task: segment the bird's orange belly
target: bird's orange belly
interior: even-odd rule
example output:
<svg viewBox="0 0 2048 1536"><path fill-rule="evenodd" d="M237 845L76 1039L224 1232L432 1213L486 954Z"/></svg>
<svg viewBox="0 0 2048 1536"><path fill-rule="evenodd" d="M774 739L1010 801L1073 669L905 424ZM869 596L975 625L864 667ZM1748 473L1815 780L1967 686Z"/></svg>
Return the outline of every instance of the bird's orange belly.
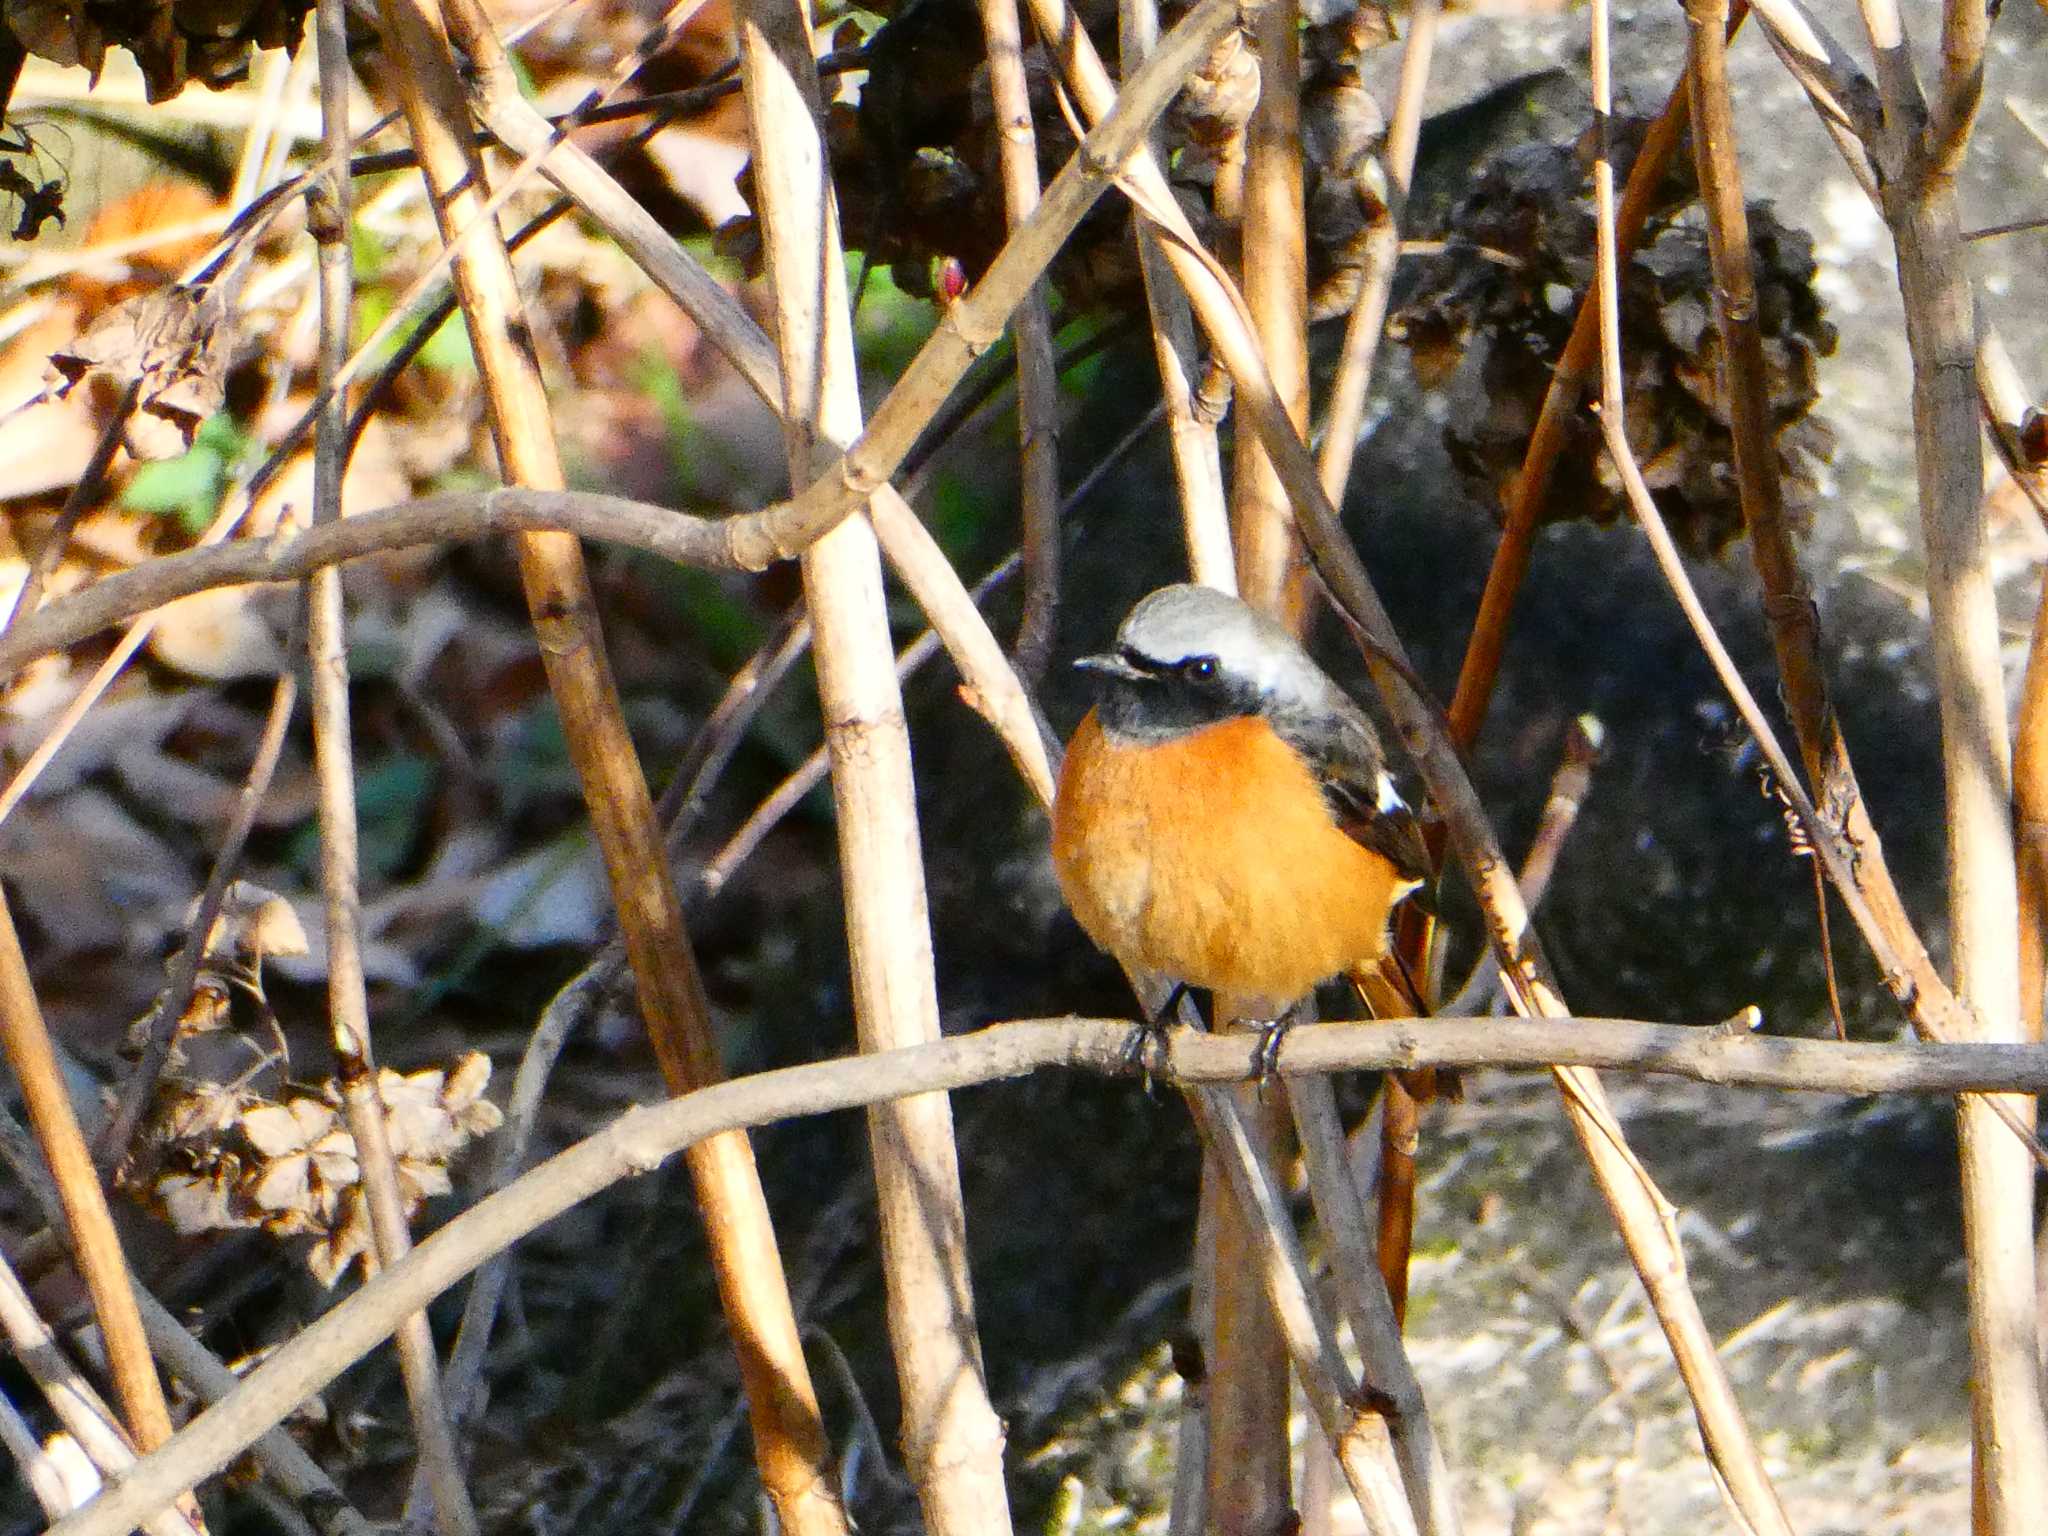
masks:
<svg viewBox="0 0 2048 1536"><path fill-rule="evenodd" d="M1095 942L1125 963L1190 984L1256 1001L1276 1013L1328 977L1366 963L1383 953L1387 915L1401 888L1386 860L1350 839L1333 821L1309 767L1260 719L1233 719L1158 746L1127 746L1108 738L1091 711L1070 743L1053 812L1053 858L1062 889L1077 919Z"/></svg>

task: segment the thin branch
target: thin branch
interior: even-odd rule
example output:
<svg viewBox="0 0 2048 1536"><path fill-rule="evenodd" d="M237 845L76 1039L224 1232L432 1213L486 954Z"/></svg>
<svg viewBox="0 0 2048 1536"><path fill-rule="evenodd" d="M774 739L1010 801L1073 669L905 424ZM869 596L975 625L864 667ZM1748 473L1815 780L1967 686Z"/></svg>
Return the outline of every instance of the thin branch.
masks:
<svg viewBox="0 0 2048 1536"><path fill-rule="evenodd" d="M1402 1341L1400 1321L1376 1260L1374 1235L1351 1167L1345 1134L1331 1083L1323 1076L1299 1076L1289 1080L1287 1090L1317 1218L1331 1248L1330 1268L1361 1359L1365 1384L1383 1402L1387 1426L1414 1521L1422 1536L1456 1536L1461 1528L1451 1477L1425 1399Z"/></svg>
<svg viewBox="0 0 2048 1536"><path fill-rule="evenodd" d="M1415 0L1407 14L1408 32L1382 156L1386 170L1386 207L1366 235L1357 299L1346 325L1343 349L1326 408L1319 464L1322 485L1332 502L1341 506L1358 441L1378 344L1383 333L1420 132L1422 114L1441 11L1441 0Z"/></svg>
<svg viewBox="0 0 2048 1536"><path fill-rule="evenodd" d="M670 298L686 311L772 411L783 417L788 410L775 348L749 314L627 191L573 144L557 146L542 163L543 172L601 224ZM984 619L974 612L949 564L938 558L932 540L892 485L876 490L877 530L885 554L936 625L982 711L1029 782L1050 782L1046 745L1023 688ZM473 91L479 114L530 157L547 154L551 142L543 119L519 95L514 81L498 71L479 74ZM734 561L733 518L716 524L723 561Z"/></svg>
<svg viewBox="0 0 2048 1536"><path fill-rule="evenodd" d="M135 1301L133 1281L41 1012L5 894L0 892L0 1047L16 1076L29 1118L62 1200L77 1266L86 1283L105 1344L115 1391L127 1429L139 1450L153 1450L171 1437L171 1420Z"/></svg>
<svg viewBox="0 0 2048 1536"><path fill-rule="evenodd" d="M1979 0L1945 0L1942 6L1940 80L1932 114L1925 174L1930 181L1953 179L1961 166L1982 97L1984 60L1993 8Z"/></svg>
<svg viewBox="0 0 2048 1536"><path fill-rule="evenodd" d="M948 1092L1058 1067L1117 1075L1128 1071L1131 1020L1012 1021L935 1043L777 1070L713 1086L656 1106L635 1108L460 1215L272 1354L229 1400L200 1414L178 1437L73 1516L53 1527L50 1536L120 1536L183 1488L225 1466L258 1436L383 1341L399 1318L430 1303L489 1257L618 1182L650 1172L681 1149L722 1133L798 1116L858 1108L909 1094ZM1289 1033L1277 1053L1279 1074L1456 1065L1599 1067L1667 1073L1719 1084L1832 1092L2048 1091L2048 1049L2031 1045L1852 1044L1752 1036L1744 1018L1739 1031L1584 1018L1519 1021L1438 1018L1320 1026ZM1177 1029L1149 1064L1155 1075L1177 1084L1240 1081L1255 1071L1256 1040Z"/></svg>
<svg viewBox="0 0 2048 1536"><path fill-rule="evenodd" d="M248 838L279 761L295 707L298 689L296 673L288 668L279 672L255 751L181 947L167 968L167 980L143 1029L143 1051L122 1085L115 1106L100 1137L96 1162L104 1173L115 1169L125 1157L169 1058L178 1024L190 1002L199 971L208 954L208 944Z"/></svg>
<svg viewBox="0 0 2048 1536"><path fill-rule="evenodd" d="M487 1195L503 1189L524 1170L547 1082L570 1034L626 976L624 946L614 941L549 1000L529 1037L505 1107L505 1120L494 1140L491 1167L483 1188ZM450 1419L460 1430L485 1400L480 1387L496 1316L512 1274L512 1254L506 1250L479 1267L470 1287L444 1379ZM407 1500L407 1523L429 1493L426 1467L417 1468Z"/></svg>
<svg viewBox="0 0 2048 1536"><path fill-rule="evenodd" d="M1018 672L1027 683L1039 682L1049 659L1059 592L1059 472L1057 446L1059 398L1045 288L1042 282L1028 290L1011 320L1017 361L1024 600L1015 653ZM978 0L986 46L990 89L995 116L1006 218L1013 231L1030 216L1040 197L1038 158L1016 0Z"/></svg>
<svg viewBox="0 0 2048 1536"><path fill-rule="evenodd" d="M1225 1176L1247 1227L1249 1265L1309 1404L1351 1488L1370 1536L1416 1536L1417 1527L1380 1408L1359 1386L1341 1352L1332 1326L1316 1299L1288 1208L1273 1176L1270 1157L1257 1139L1234 1090L1212 1087L1190 1091L1188 1098L1207 1151ZM1217 1531L1260 1529L1224 1523L1249 1511L1246 1490L1230 1483L1247 1475L1246 1457L1261 1450L1243 1439L1225 1440L1214 1431L1220 1416L1211 1411L1209 1510ZM1281 1412L1281 1493L1285 1497L1288 1459L1284 1403ZM1231 1251L1218 1243L1219 1264ZM1284 1399L1286 1364L1279 1368Z"/></svg>
<svg viewBox="0 0 2048 1536"><path fill-rule="evenodd" d="M1236 24L1236 0L1199 0L1126 83L1114 109L1090 133L979 282L951 308L838 462L789 501L727 522L733 557L750 570L796 554L870 498L889 479L934 408L977 354L994 344L1008 318L1060 246L1142 142L1143 135L1216 40Z"/></svg>
<svg viewBox="0 0 2048 1536"><path fill-rule="evenodd" d="M1242 297L1279 401L1298 432L1306 434L1309 417L1305 200L1301 137L1301 47L1296 0L1259 0L1243 6L1242 29L1257 67L1258 96L1246 129L1246 153L1240 235ZM1286 493L1257 441L1240 434L1234 445L1232 521L1239 591L1250 604L1300 631L1307 617L1307 591L1297 570L1300 552ZM1234 1523L1229 1511L1215 1507L1216 1487L1211 1483L1212 1515L1226 1530L1266 1528L1278 1511L1247 1515L1258 1522L1248 1528ZM1227 1362L1211 1361L1212 1379L1218 1388L1227 1384ZM1229 1273L1218 1273L1219 1288L1234 1283Z"/></svg>
<svg viewBox="0 0 2048 1536"><path fill-rule="evenodd" d="M18 618L39 608L46 584L66 553L77 525L102 489L104 478L123 443L128 424L140 399L142 380L140 372L130 381L109 414L88 463L71 488L49 532L31 564L21 588L0 624L0 641L4 639Z"/></svg>
<svg viewBox="0 0 2048 1536"><path fill-rule="evenodd" d="M1467 751L1477 742L1501 663L1513 610L1525 577L1553 471L1567 443L1571 424L1596 376L1598 345L1597 298L1590 286L1581 296L1570 335L1551 376L1520 469L1504 493L1503 530L1486 579L1449 710L1451 736ZM1631 164L1616 222L1618 259L1627 263L1640 242L1663 179L1686 134L1690 118L1687 77L1681 73ZM1739 24L1743 9L1738 5L1730 29Z"/></svg>
<svg viewBox="0 0 2048 1536"><path fill-rule="evenodd" d="M1132 221L1150 317L1154 350L1161 378L1163 404L1170 424L1170 441L1191 578L1199 583L1235 593L1236 573L1222 474L1217 421L1198 406L1197 386L1202 370L1195 329L1186 298L1173 282L1156 234L1144 220ZM1119 0L1120 59L1129 73L1155 48L1159 33L1158 0ZM1156 159L1165 153L1164 138L1156 124L1147 137L1148 152Z"/></svg>
<svg viewBox="0 0 2048 1536"><path fill-rule="evenodd" d="M328 1021L342 1088L344 1116L356 1149L373 1250L365 1265L388 1268L410 1249L411 1236L378 1080L360 943L359 849L346 631L340 571L330 566L307 578L306 630L326 940ZM316 423L313 475L313 521L316 526L341 522L348 400L334 382L348 357L354 308L353 187L339 172L308 188L308 225L315 241L320 330L316 356L317 378L326 398ZM405 1320L394 1339L420 1461L433 1491L435 1523L444 1536L475 1536L480 1527L465 1484L444 1398L431 1326L423 1309ZM339 166L347 157L349 86L345 0L319 0L316 24L323 128L330 163Z"/></svg>
<svg viewBox="0 0 2048 1536"><path fill-rule="evenodd" d="M1567 731L1565 746L1516 881L1530 911L1539 910L1561 853L1589 793L1593 771L1604 752L1605 729L1597 717L1587 714L1577 717ZM1482 954L1458 992L1441 1004L1444 1014L1487 1012L1499 994L1498 957L1490 948Z"/></svg>
<svg viewBox="0 0 2048 1536"><path fill-rule="evenodd" d="M1932 139L1901 16L1894 0L1862 0L1884 116L1867 145L1881 176L1879 206L1893 237L1913 377L1912 414L1947 807L1950 949L1965 1038L2021 1039L2016 857L2013 837L2011 762L1998 616L1983 502L1974 309L1953 174L1975 105L1970 55L1981 52L1982 14L1971 24L1946 8L1941 114ZM2048 1408L2044 1408L2037 1342L2036 1271L2032 1237L2034 1176L2026 1147L1993 1122L2032 1126L2032 1101L1964 1097L1957 1105L1970 1334L1977 1529L1986 1536L2013 1536L2032 1527L2048 1503Z"/></svg>
<svg viewBox="0 0 2048 1536"><path fill-rule="evenodd" d="M710 795L760 711L789 672L809 649L812 634L808 618L799 604L787 611L768 640L729 678L727 688L696 729L656 807L663 825L665 845L672 857L694 829L709 803Z"/></svg>
<svg viewBox="0 0 2048 1536"><path fill-rule="evenodd" d="M111 1479L135 1464L136 1452L123 1433L114 1415L59 1345L56 1336L35 1310L30 1296L4 1255L0 1255L0 1335L58 1418L103 1479ZM152 1536L198 1536L199 1528L169 1503L160 1503L140 1525Z"/></svg>
<svg viewBox="0 0 2048 1536"><path fill-rule="evenodd" d="M1859 146L1875 138L1883 111L1875 88L1861 66L1797 0L1752 0L1752 6L1774 49L1797 83L1806 91L1826 126L1837 131L1837 142L1853 167L1861 160L1860 183L1872 186L1871 167Z"/></svg>
<svg viewBox="0 0 2048 1536"><path fill-rule="evenodd" d="M55 1463L44 1451L34 1432L9 1399L0 1393L0 1441L49 1521L60 1519L73 1507L62 1475Z"/></svg>
<svg viewBox="0 0 2048 1536"><path fill-rule="evenodd" d="M322 1526L338 1536L371 1536L371 1526L348 1502L337 1486L287 1432L273 1428L254 1441L250 1452L281 1491L318 1511ZM206 1404L220 1401L239 1386L239 1379L143 1286L134 1288L144 1330L154 1354ZM55 1185L27 1133L5 1112L0 1110L0 1154L41 1211L51 1233L68 1234L68 1223ZM85 1444L97 1425L112 1426L102 1407L79 1440ZM118 1466L127 1466L133 1454L122 1442ZM110 1469L93 1454L96 1465Z"/></svg>
<svg viewBox="0 0 2048 1536"><path fill-rule="evenodd" d="M856 1029L863 1050L876 1051L939 1038L937 991L907 729L890 641L875 525L858 515L840 521L804 550L801 564L832 773ZM928 1527L938 1536L998 1536L1011 1525L1002 1470L1003 1428L987 1395L966 1250L966 1218L949 1100L934 1094L877 1107L868 1115L889 1332L902 1399L902 1446ZM753 154L754 199L773 293L791 483L804 485L861 434L861 404L844 259L829 166L819 127L823 115L810 27L802 0L739 0L734 15ZM967 604L968 628L979 629L979 615Z"/></svg>
<svg viewBox="0 0 2048 1536"><path fill-rule="evenodd" d="M516 542L521 576L552 692L603 858L651 1043L672 1093L716 1080L721 1070L704 987L654 811L611 676L582 553L574 538L530 533ZM467 223L489 222L491 239L471 241L456 258L455 274L485 390L498 459L508 480L553 491L564 484L553 422L530 345L523 302L496 224L481 215L484 166L469 135L467 101L434 14L418 0L380 0L387 42L395 51L401 95L445 238ZM791 1536L842 1536L846 1524L829 1475L829 1448L805 1362L772 1223L749 1146L743 1137L722 1137L691 1150L689 1163L748 1402L762 1482ZM487 15L474 3L454 3L447 12L477 78L507 81L513 71Z"/></svg>

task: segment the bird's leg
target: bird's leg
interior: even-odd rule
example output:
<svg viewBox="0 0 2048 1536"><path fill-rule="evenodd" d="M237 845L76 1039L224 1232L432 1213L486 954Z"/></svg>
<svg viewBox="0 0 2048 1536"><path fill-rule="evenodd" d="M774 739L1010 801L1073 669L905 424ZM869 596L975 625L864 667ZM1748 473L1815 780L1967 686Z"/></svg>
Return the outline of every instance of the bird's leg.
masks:
<svg viewBox="0 0 2048 1536"><path fill-rule="evenodd" d="M1277 1077L1279 1051L1285 1035L1301 1021L1300 1005L1296 1004L1283 1011L1278 1018L1268 1021L1245 1021L1258 1024L1259 1036L1252 1055L1252 1076L1262 1089L1267 1082Z"/></svg>
<svg viewBox="0 0 2048 1536"><path fill-rule="evenodd" d="M1187 982L1176 982L1161 1006L1135 1027L1123 1050L1123 1063L1126 1071L1140 1073L1144 1076L1147 1095L1153 1092L1152 1073L1148 1059L1156 1048L1161 1059L1165 1058L1167 1037L1181 1001L1190 992Z"/></svg>

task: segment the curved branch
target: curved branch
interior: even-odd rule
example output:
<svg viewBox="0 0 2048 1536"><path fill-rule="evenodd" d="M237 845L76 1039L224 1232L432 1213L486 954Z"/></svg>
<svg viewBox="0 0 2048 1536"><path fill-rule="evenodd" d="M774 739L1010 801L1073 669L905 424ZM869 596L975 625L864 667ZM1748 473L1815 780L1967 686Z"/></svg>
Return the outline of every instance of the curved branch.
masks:
<svg viewBox="0 0 2048 1536"><path fill-rule="evenodd" d="M264 540L246 539L162 557L111 576L22 617L0 642L0 676L11 674L26 663L178 599L215 588L299 580L320 569L380 552L507 533L559 530L630 547L696 567L734 569L719 523L621 497L579 492L550 492L504 487L478 492L443 495L404 502L314 528L295 528Z"/></svg>
<svg viewBox="0 0 2048 1536"><path fill-rule="evenodd" d="M860 1107L911 1094L951 1091L1060 1066L1117 1075L1126 1069L1130 1021L1068 1018L998 1023L973 1034L918 1046L783 1069L719 1084L649 1108L631 1109L609 1127L549 1160L464 1213L280 1349L247 1377L240 1391L203 1414L84 1508L51 1528L50 1536L121 1536L189 1484L221 1468L296 1406L382 1342L402 1317L426 1305L491 1256L614 1183L654 1169L677 1152L712 1135L798 1116ZM1897 1045L1777 1039L1708 1028L1573 1017L1561 1020L1415 1019L1297 1029L1284 1038L1276 1066L1282 1076L1340 1070L1458 1065L1603 1067L1663 1073L1721 1084L1854 1093L2048 1090L2048 1047L2015 1044ZM1178 1083L1241 1081L1254 1070L1255 1040L1176 1030L1152 1073ZM1730 1022L1746 1029L1752 1013Z"/></svg>

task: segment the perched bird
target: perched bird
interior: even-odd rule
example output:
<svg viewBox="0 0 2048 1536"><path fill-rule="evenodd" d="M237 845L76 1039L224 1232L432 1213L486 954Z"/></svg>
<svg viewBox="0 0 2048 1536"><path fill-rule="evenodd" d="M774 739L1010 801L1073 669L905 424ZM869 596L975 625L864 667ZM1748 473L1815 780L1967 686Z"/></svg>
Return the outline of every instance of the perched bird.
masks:
<svg viewBox="0 0 2048 1536"><path fill-rule="evenodd" d="M1430 865L1418 824L1387 771L1377 734L1364 712L1280 626L1215 588L1176 584L1138 602L1118 632L1116 651L1075 663L1100 680L1100 695L1068 746L1053 810L1053 861L1061 888L1080 925L1098 945L1124 963L1188 985L1231 995L1260 1019L1278 1020L1322 980L1371 970L1386 952L1389 913L1428 878Z"/></svg>

